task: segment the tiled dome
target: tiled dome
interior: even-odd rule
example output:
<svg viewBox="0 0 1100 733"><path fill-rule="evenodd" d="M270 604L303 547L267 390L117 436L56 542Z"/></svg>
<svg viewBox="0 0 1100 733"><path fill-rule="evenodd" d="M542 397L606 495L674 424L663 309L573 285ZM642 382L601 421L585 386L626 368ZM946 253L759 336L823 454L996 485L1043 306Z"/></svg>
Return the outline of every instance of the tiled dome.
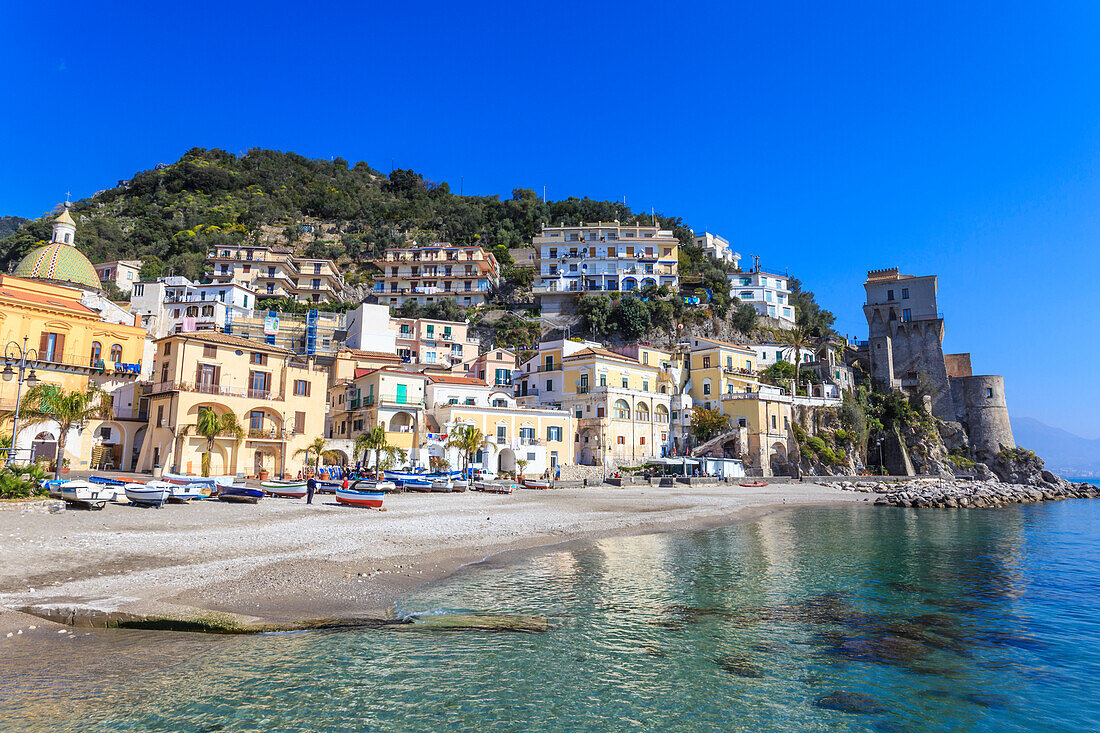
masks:
<svg viewBox="0 0 1100 733"><path fill-rule="evenodd" d="M18 277L68 282L98 290L102 290L102 284L91 262L74 247L68 244L53 242L30 252L17 266L13 274Z"/></svg>

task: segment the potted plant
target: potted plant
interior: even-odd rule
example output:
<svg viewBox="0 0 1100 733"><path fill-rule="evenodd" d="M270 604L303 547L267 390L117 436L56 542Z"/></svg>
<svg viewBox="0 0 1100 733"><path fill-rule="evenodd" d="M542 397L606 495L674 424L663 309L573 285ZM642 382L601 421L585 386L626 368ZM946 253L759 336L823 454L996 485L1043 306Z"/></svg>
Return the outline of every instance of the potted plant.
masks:
<svg viewBox="0 0 1100 733"><path fill-rule="evenodd" d="M270 475L269 471L265 470L261 470L258 474L258 479L262 481L267 480Z"/></svg>
<svg viewBox="0 0 1100 733"><path fill-rule="evenodd" d="M70 473L70 468L71 460L67 457L62 459L60 473L65 474Z"/></svg>

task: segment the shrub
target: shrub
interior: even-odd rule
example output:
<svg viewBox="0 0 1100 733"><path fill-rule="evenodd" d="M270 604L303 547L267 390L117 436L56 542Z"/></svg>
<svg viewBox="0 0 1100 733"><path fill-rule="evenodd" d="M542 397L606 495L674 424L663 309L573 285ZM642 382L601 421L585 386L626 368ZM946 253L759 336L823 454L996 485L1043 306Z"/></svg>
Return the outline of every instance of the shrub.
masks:
<svg viewBox="0 0 1100 733"><path fill-rule="evenodd" d="M815 436L811 436L806 439L806 442L813 452L820 454L828 448L825 442L819 437Z"/></svg>
<svg viewBox="0 0 1100 733"><path fill-rule="evenodd" d="M40 483L46 476L45 472L37 466L21 467L14 467L10 466L0 469L0 498L7 499L27 498L46 495L47 491Z"/></svg>

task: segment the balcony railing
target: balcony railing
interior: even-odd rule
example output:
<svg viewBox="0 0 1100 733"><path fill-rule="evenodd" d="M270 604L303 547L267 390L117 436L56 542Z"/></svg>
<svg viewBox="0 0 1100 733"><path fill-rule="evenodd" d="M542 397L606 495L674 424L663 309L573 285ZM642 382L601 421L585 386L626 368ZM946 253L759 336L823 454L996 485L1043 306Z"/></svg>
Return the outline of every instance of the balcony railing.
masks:
<svg viewBox="0 0 1100 733"><path fill-rule="evenodd" d="M265 439L280 440L286 438L289 433L284 429L273 428L269 429L263 429L249 428L247 432L247 437L251 439Z"/></svg>
<svg viewBox="0 0 1100 733"><path fill-rule="evenodd" d="M172 391L182 391L228 397L237 397L266 400L282 400L284 395L268 390L259 390L232 388L218 384L163 381L148 384L143 386L143 394L149 395Z"/></svg>

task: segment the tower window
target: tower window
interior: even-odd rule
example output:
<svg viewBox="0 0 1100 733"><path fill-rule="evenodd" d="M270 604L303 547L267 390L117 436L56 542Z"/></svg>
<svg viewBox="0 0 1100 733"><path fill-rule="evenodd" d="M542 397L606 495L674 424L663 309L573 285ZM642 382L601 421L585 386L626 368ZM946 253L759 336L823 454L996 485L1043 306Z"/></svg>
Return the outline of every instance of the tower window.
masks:
<svg viewBox="0 0 1100 733"><path fill-rule="evenodd" d="M71 234L69 233L65 233L64 236L64 242L66 243L70 243L71 239Z"/></svg>
<svg viewBox="0 0 1100 733"><path fill-rule="evenodd" d="M993 393L993 389L991 388L986 388L986 394L987 398L991 398L994 396Z"/></svg>

